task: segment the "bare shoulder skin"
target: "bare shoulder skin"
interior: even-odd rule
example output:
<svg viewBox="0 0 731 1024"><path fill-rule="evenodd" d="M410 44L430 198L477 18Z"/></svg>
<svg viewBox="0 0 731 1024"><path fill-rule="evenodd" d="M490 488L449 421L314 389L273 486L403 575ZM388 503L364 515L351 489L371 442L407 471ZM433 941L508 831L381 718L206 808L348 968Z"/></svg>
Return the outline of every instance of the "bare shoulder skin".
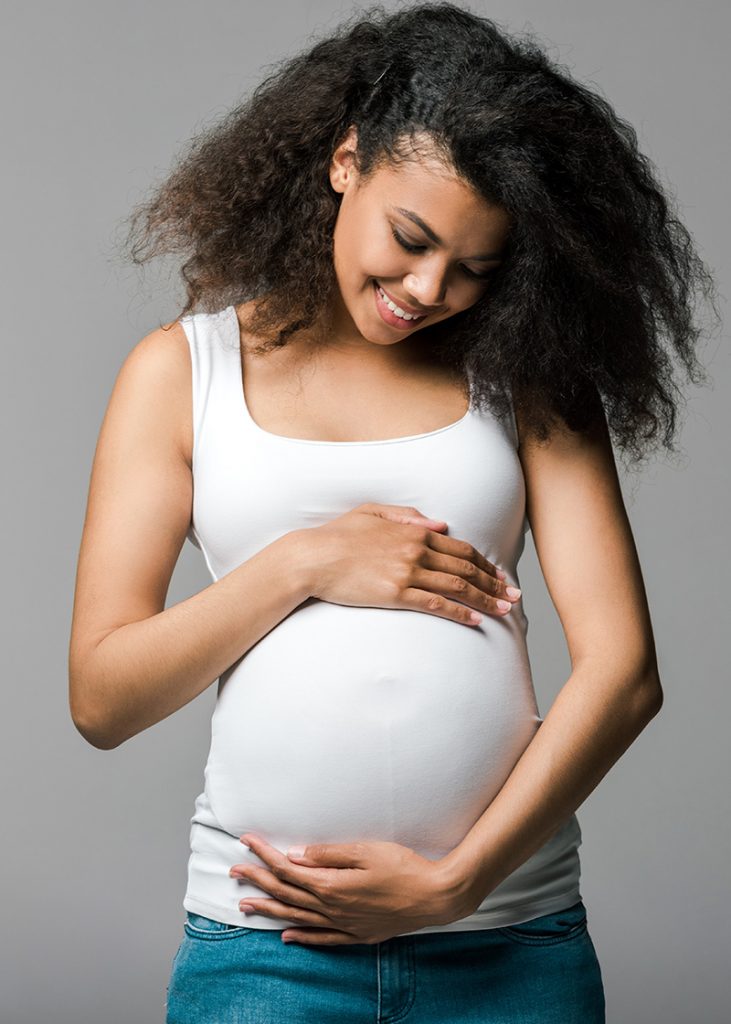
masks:
<svg viewBox="0 0 731 1024"><path fill-rule="evenodd" d="M522 437L520 416L516 409L520 442L519 451L527 488L527 512L542 572L566 636L573 668L580 662L594 661L604 666L614 665L622 677L657 678L657 664L649 610L637 552L622 495L606 421L602 415L590 435L583 436L559 427L548 444L539 445Z"/></svg>
<svg viewBox="0 0 731 1024"><path fill-rule="evenodd" d="M191 360L183 329L178 322L167 330L156 329L139 341L126 358L118 374L99 433L93 464L78 563L70 657L71 666L83 661L87 650L121 625L142 620L163 610L170 580L190 524L192 500L191 446L192 432Z"/></svg>

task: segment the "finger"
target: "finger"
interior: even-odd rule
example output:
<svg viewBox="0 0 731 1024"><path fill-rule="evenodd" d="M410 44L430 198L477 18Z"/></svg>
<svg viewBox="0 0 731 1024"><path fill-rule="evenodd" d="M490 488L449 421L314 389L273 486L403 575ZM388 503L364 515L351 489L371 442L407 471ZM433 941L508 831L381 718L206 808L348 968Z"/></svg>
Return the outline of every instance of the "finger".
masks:
<svg viewBox="0 0 731 1024"><path fill-rule="evenodd" d="M418 525L426 525L433 529L438 530L446 528L447 524L445 520L440 520L425 516L417 509L411 506L402 506L377 503L366 503L360 506L361 510L396 522L411 523Z"/></svg>
<svg viewBox="0 0 731 1024"><path fill-rule="evenodd" d="M241 838L263 862L265 866L249 863L234 864L229 871L231 877L251 881L264 891L283 898L288 898L293 902L303 902L307 893L308 905L322 907L319 885L328 869L295 865L277 849L258 837L246 835ZM315 905L312 901L319 901Z"/></svg>
<svg viewBox="0 0 731 1024"><path fill-rule="evenodd" d="M339 844L329 843L331 844L311 844L302 848L290 847L287 853L289 860L301 864L316 866L348 868L364 866L363 847L357 843Z"/></svg>
<svg viewBox="0 0 731 1024"><path fill-rule="evenodd" d="M364 940L347 932L335 931L291 931L287 930L282 932L282 941L286 943L295 942L303 945L312 946L324 945L328 946L346 944L362 944ZM315 939L308 938L314 934Z"/></svg>
<svg viewBox="0 0 731 1024"><path fill-rule="evenodd" d="M471 543L455 538L436 534L428 539L428 544L433 550L460 560L470 562L489 576L503 581L507 579L507 575L484 556Z"/></svg>
<svg viewBox="0 0 731 1024"><path fill-rule="evenodd" d="M451 572L432 571L418 566L413 575L415 585L426 591L436 594L440 594L457 601L480 613L503 616L511 611L512 603L501 596L495 597L487 594L480 588L472 584L459 575Z"/></svg>
<svg viewBox="0 0 731 1024"><path fill-rule="evenodd" d="M275 900L269 899L264 900L251 898L240 901L239 907L242 913L246 913L246 907L251 907L255 913L265 916L293 921L300 925L324 926L328 928L332 928L333 922L328 916Z"/></svg>
<svg viewBox="0 0 731 1024"><path fill-rule="evenodd" d="M398 512L385 511L379 514L381 518L394 522L410 525L422 526L435 531L440 531L447 528L447 522L428 518L424 516Z"/></svg>
<svg viewBox="0 0 731 1024"><path fill-rule="evenodd" d="M265 868L251 865L247 865L245 874L239 871L234 876L249 882L270 895L290 904L308 909L315 912L324 913L327 905L320 896L316 888L317 883L312 882L311 869L300 869L300 873L306 870L310 871L309 880L298 879L291 885L289 880L285 879L281 871L275 874ZM243 898L241 902L250 902L247 898ZM296 873L297 869L292 869L292 874Z"/></svg>
<svg viewBox="0 0 731 1024"><path fill-rule="evenodd" d="M444 521L434 520L422 517L410 517L406 516L399 519L398 521L408 525L425 526L429 529L438 532L448 528L448 524Z"/></svg>
<svg viewBox="0 0 731 1024"><path fill-rule="evenodd" d="M485 610L491 613L494 611L494 602L500 600L517 601L520 595L516 596L514 590L509 593L507 584L486 572L469 560L456 556L445 555L429 547L419 564L419 568L458 577L478 590L483 597L487 596L492 600L486 604L482 602L476 606L480 611ZM451 597L459 594L459 583L455 581L455 589L448 590ZM417 585L428 588L420 581ZM475 603L470 599L469 604Z"/></svg>
<svg viewBox="0 0 731 1024"><path fill-rule="evenodd" d="M302 873L297 871L297 865L323 869L361 866L364 862L364 852L362 844L355 843L345 844L311 844L304 847L291 846L286 855L257 835L247 834L240 836L240 841L246 845L279 877L299 883ZM303 851L298 856L298 849ZM307 877L312 878L311 872Z"/></svg>
<svg viewBox="0 0 731 1024"><path fill-rule="evenodd" d="M402 593L403 607L424 612L472 626L479 626L482 617L480 612L459 603L450 600L442 594L413 587L407 587Z"/></svg>

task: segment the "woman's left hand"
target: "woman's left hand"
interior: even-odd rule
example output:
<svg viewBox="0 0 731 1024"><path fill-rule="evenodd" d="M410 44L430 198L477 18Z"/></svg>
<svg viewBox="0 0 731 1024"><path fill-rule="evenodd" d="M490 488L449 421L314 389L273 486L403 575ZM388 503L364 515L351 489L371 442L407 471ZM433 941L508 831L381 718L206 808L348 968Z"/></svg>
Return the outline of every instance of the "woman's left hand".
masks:
<svg viewBox="0 0 731 1024"><path fill-rule="evenodd" d="M257 913L298 922L298 928L285 927L281 938L309 945L372 944L434 924L446 924L471 912L471 907L457 907L458 895L449 888L441 861L432 861L397 843L381 841L346 844L311 844L304 848L304 856L285 855L256 835L246 834L240 838L268 867L236 863L229 872L232 877L245 878L276 898L270 899L244 898L239 903L251 906Z"/></svg>

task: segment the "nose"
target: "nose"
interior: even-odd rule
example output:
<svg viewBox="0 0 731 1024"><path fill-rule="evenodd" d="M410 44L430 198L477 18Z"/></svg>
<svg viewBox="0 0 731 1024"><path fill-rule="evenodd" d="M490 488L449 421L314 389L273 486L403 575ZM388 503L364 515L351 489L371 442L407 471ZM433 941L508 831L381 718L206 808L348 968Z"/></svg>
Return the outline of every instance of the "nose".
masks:
<svg viewBox="0 0 731 1024"><path fill-rule="evenodd" d="M404 279L404 287L406 295L413 298L415 306L419 306L426 313L434 312L444 307L446 292L446 274L422 272L418 274L410 273Z"/></svg>

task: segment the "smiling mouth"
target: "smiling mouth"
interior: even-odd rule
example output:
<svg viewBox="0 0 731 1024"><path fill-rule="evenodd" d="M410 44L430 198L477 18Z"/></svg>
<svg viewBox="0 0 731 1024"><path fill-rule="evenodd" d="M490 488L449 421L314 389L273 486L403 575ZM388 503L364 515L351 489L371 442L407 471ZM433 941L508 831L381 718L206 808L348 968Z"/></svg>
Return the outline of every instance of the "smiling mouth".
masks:
<svg viewBox="0 0 731 1024"><path fill-rule="evenodd" d="M387 305L392 314L407 323L415 323L424 319L428 314L415 312L409 307L404 306L388 295L378 282L374 280L374 287L382 302ZM395 310L390 310L389 302L395 307Z"/></svg>

